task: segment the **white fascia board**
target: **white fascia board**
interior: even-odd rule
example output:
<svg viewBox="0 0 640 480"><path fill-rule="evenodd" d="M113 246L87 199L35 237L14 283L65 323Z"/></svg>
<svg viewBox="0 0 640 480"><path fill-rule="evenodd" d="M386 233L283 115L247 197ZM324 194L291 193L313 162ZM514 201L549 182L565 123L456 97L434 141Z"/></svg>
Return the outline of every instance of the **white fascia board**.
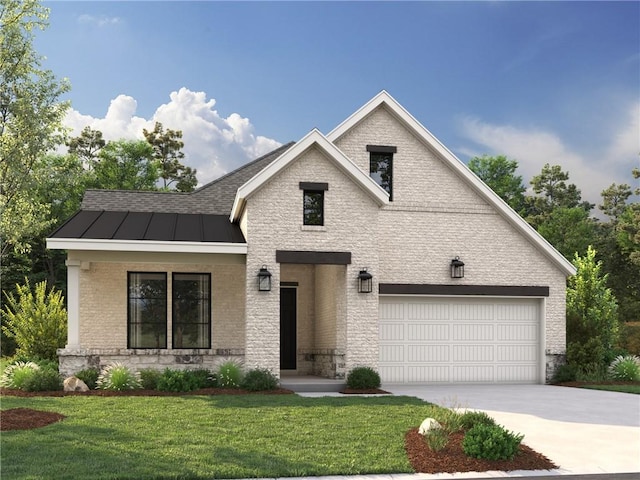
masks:
<svg viewBox="0 0 640 480"><path fill-rule="evenodd" d="M314 129L283 154L240 187L237 191L230 217L231 222L235 222L240 218L246 199L270 180L308 149L316 145L335 161L338 166L376 200L380 206L389 202L389 194L383 189L368 175L363 171L321 133L318 129Z"/></svg>
<svg viewBox="0 0 640 480"><path fill-rule="evenodd" d="M199 242L157 241L146 240L142 241L120 240L93 239L59 238L46 238L47 249L72 250L103 251L155 252L168 253L204 253L237 254L243 255L247 253L247 243Z"/></svg>
<svg viewBox="0 0 640 480"><path fill-rule="evenodd" d="M378 107L384 104L392 114L412 130L423 143L437 154L490 204L496 208L506 220L523 234L562 270L567 275L575 275L576 271L575 267L501 198L480 179L424 126L416 119L390 95L383 90L328 134L327 139L333 143Z"/></svg>

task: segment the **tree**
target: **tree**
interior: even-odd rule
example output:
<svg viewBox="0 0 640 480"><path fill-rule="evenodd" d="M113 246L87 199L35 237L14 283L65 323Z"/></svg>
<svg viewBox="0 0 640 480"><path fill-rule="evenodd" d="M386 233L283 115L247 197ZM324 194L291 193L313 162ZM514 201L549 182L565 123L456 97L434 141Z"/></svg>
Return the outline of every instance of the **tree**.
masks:
<svg viewBox="0 0 640 480"><path fill-rule="evenodd" d="M152 147L146 141L136 141L120 140L110 142L99 152L98 159L94 167L94 187L106 189L139 190L156 190L156 183L159 178L159 169L153 155Z"/></svg>
<svg viewBox="0 0 640 480"><path fill-rule="evenodd" d="M537 231L561 253L567 258L571 258L576 254L581 255L585 254L589 246L593 244L596 232L595 223L589 216L588 212L582 208L578 207L569 208L563 207L559 207L550 212L542 221L538 226Z"/></svg>
<svg viewBox="0 0 640 480"><path fill-rule="evenodd" d="M618 243L624 252L629 256L629 260L638 267L640 267L640 202L635 202L628 205L620 215L619 220L616 226L617 237ZM632 172L633 177L636 179L640 178L640 169L635 168ZM640 196L640 188L637 188L634 193Z"/></svg>
<svg viewBox="0 0 640 480"><path fill-rule="evenodd" d="M86 168L92 169L100 151L106 144L101 131L92 129L87 125L82 131L80 136L70 139L67 144L69 153L78 157Z"/></svg>
<svg viewBox="0 0 640 480"><path fill-rule="evenodd" d="M576 254L574 258L574 263L578 272L568 280L567 295L567 360L569 364L574 366L581 376L598 378L604 374L606 367L613 357L613 351L618 335L618 306L614 295L606 285L607 281L607 275L601 275L601 262L595 262L596 252L594 248L589 247L585 256L581 257Z"/></svg>
<svg viewBox="0 0 640 480"><path fill-rule="evenodd" d="M183 192L192 192L197 184L196 170L184 165L180 162L184 157L184 153L180 150L184 147L184 143L180 140L182 137L182 131L177 131L168 129L165 132L162 123L156 121L154 131L149 131L143 128L143 133L147 142L153 147L153 157L157 160L160 171L160 176L163 180L163 189L168 189L171 184L175 183L175 190Z"/></svg>
<svg viewBox="0 0 640 480"><path fill-rule="evenodd" d="M517 212L522 212L525 200L524 193L526 189L522 182L522 176L516 175L515 173L518 167L518 162L514 160L510 160L505 156L489 157L484 155L481 157L475 157L470 160L468 165L471 170L508 204Z"/></svg>
<svg viewBox="0 0 640 480"><path fill-rule="evenodd" d="M62 142L62 120L69 106L68 102L60 102L59 97L70 89L66 80L58 81L50 70L44 69L41 64L43 58L33 49L34 31L47 28L49 10L41 6L37 0L0 0L0 212L0 229L4 238L0 254L4 258L7 252L13 249L28 251L30 247L29 240L50 226L48 206L33 200L34 188L46 173L40 162L42 155Z"/></svg>
<svg viewBox="0 0 640 480"><path fill-rule="evenodd" d="M604 202L597 207L604 213L611 218L611 219L616 224L619 218L626 209L626 201L632 194L630 186L626 184L618 185L614 183L600 193Z"/></svg>

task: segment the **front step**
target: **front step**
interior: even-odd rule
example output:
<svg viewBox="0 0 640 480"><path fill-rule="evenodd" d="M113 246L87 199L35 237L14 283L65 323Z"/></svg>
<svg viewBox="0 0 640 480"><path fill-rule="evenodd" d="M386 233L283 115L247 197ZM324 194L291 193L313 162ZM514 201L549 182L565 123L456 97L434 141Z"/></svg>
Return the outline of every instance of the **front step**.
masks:
<svg viewBox="0 0 640 480"><path fill-rule="evenodd" d="M283 376L280 381L280 386L285 389L291 390L295 392L340 392L346 388L346 382L343 380L329 379L320 377L308 376L302 376L298 377L294 376Z"/></svg>

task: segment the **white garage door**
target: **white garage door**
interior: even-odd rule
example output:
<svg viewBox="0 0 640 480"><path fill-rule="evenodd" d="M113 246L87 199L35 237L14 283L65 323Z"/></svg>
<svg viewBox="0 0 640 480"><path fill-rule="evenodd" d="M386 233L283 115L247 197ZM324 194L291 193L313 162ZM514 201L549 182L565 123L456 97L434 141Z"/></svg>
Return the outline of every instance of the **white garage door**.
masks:
<svg viewBox="0 0 640 480"><path fill-rule="evenodd" d="M380 374L384 383L540 383L540 299L480 299L381 297L379 330L380 346Z"/></svg>

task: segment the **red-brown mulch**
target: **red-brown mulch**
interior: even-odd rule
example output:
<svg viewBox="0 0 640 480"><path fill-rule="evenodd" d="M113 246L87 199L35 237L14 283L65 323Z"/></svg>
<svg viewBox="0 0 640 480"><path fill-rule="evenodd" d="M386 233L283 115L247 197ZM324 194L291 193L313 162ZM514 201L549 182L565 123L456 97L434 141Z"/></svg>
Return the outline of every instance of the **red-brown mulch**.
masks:
<svg viewBox="0 0 640 480"><path fill-rule="evenodd" d="M418 433L418 428L413 428L405 434L405 448L410 462L414 470L418 473L445 473L499 471L528 470L549 470L559 468L543 455L536 452L522 443L518 453L512 460L500 460L496 461L472 458L467 456L462 449L463 432L451 433L448 444L441 450L436 453L429 448L423 436Z"/></svg>
<svg viewBox="0 0 640 480"><path fill-rule="evenodd" d="M340 393L345 394L391 394L391 393L377 388L373 389L360 389L346 388L342 390L341 389Z"/></svg>
<svg viewBox="0 0 640 480"><path fill-rule="evenodd" d="M43 427L62 420L67 417L59 413L35 410L27 408L13 408L15 409L4 410L0 412L0 431L17 430L22 430Z"/></svg>
<svg viewBox="0 0 640 480"><path fill-rule="evenodd" d="M43 396L52 397L75 396L101 396L105 397L118 396L174 396L197 395L235 395L258 394L270 395L289 394L295 393L290 390L280 388L266 391L254 392L240 389L206 388L188 392L167 392L152 390L145 390L141 389L121 391L103 390L90 390L86 392L71 392L59 391L37 392L28 392L20 390L0 387L0 395L7 395L21 397L34 397Z"/></svg>

